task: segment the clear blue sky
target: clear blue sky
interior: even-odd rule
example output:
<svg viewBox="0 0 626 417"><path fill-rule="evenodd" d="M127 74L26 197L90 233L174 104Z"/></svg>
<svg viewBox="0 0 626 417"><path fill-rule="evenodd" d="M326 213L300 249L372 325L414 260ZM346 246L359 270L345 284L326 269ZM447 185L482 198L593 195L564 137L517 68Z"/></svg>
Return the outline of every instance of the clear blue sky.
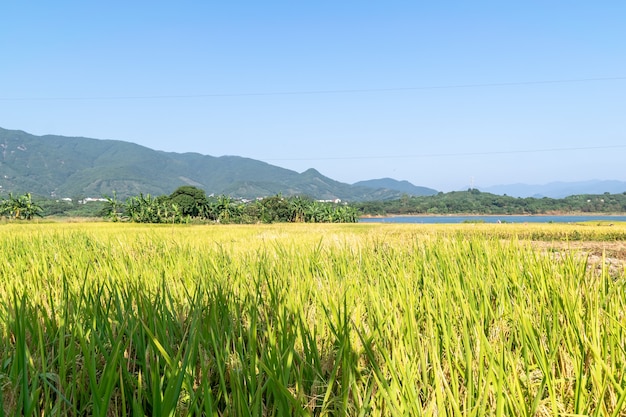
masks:
<svg viewBox="0 0 626 417"><path fill-rule="evenodd" d="M0 5L0 127L33 133L125 140L159 150L249 157L301 172L312 166L329 177L344 182L390 177L446 191L481 186L521 182L534 184L595 179L626 179L626 1L377 1L105 1L6 1Z"/></svg>

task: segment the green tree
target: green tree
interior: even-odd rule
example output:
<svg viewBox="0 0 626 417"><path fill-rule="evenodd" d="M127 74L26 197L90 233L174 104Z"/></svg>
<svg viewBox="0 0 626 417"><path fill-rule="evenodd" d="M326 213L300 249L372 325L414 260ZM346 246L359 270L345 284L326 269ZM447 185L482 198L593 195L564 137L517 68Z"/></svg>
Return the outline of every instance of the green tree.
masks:
<svg viewBox="0 0 626 417"><path fill-rule="evenodd" d="M290 220L290 210L289 203L281 194L270 197L267 197L256 203L260 205L260 213L261 217L260 219L263 223L286 222Z"/></svg>
<svg viewBox="0 0 626 417"><path fill-rule="evenodd" d="M224 223L228 223L232 222L237 215L237 209L230 196L222 195L219 196L215 205L215 211L217 215L217 221Z"/></svg>
<svg viewBox="0 0 626 417"><path fill-rule="evenodd" d="M307 208L306 216L307 222L317 223L323 221L322 216L323 218L323 207L321 203L314 200Z"/></svg>
<svg viewBox="0 0 626 417"><path fill-rule="evenodd" d="M306 222L306 215L308 207L311 203L310 201L298 196L289 199L290 218L288 219L293 222Z"/></svg>
<svg viewBox="0 0 626 417"><path fill-rule="evenodd" d="M169 197L170 204L176 204L179 208L183 216L198 217L208 203L205 191L193 186L181 186L174 191Z"/></svg>
<svg viewBox="0 0 626 417"><path fill-rule="evenodd" d="M104 211L104 215L115 222L119 221L123 212L123 204L118 199L115 191L112 192L112 197L105 195L104 197L107 201Z"/></svg>
<svg viewBox="0 0 626 417"><path fill-rule="evenodd" d="M334 220L335 222L344 223L356 223L358 220L358 214L357 210L353 207L347 205L343 205L336 208L336 214Z"/></svg>
<svg viewBox="0 0 626 417"><path fill-rule="evenodd" d="M11 209L10 208L10 200L4 200L0 201L0 215L5 217L9 217ZM11 196L12 195L8 196L11 197Z"/></svg>
<svg viewBox="0 0 626 417"><path fill-rule="evenodd" d="M30 192L16 198L11 192L9 195L9 199L4 201L0 207L0 212L6 216L15 219L21 219L30 220L37 216L41 217L42 208L37 204L32 201L32 197Z"/></svg>
<svg viewBox="0 0 626 417"><path fill-rule="evenodd" d="M126 203L125 212L130 220L134 222L145 223L162 223L172 221L176 218L176 212L171 203L167 200L159 197L155 198L148 195L139 194L141 195L127 199Z"/></svg>

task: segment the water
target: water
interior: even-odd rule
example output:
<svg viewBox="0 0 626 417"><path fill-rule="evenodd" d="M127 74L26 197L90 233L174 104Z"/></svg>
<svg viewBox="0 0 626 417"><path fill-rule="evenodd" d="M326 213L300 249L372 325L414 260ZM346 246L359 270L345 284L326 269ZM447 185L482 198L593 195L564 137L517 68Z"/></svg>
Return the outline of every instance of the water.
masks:
<svg viewBox="0 0 626 417"><path fill-rule="evenodd" d="M592 221L626 222L626 215L547 215L543 216L519 215L505 215L499 216L495 215L483 216L452 216L399 216L379 218L363 218L359 219L359 223L421 223L428 224L473 222L496 223L572 223Z"/></svg>

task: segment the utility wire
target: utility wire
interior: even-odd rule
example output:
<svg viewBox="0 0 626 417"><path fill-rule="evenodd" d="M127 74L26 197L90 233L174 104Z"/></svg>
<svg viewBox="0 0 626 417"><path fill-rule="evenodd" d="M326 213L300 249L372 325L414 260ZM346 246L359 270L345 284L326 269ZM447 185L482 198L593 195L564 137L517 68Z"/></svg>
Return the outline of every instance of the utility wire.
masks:
<svg viewBox="0 0 626 417"><path fill-rule="evenodd" d="M530 81L495 83L463 84L456 84L432 86L386 88L354 89L314 90L271 92L218 93L179 95L154 95L132 96L96 96L74 97L0 97L0 101L95 101L118 100L155 100L235 97L278 96L341 94L414 91L472 88L499 87L575 83L609 81L621 81L626 80L626 77L605 77L603 78L588 78Z"/></svg>
<svg viewBox="0 0 626 417"><path fill-rule="evenodd" d="M333 160L361 160L384 159L408 159L427 158L446 157L469 156L501 155L508 154L538 153L549 152L579 151L580 150L598 150L626 148L626 145L607 145L605 146L575 147L559 148L528 149L524 150L494 151L472 152L450 153L417 154L409 155L389 155L367 156L336 157L290 158L257 158L263 161L310 161Z"/></svg>

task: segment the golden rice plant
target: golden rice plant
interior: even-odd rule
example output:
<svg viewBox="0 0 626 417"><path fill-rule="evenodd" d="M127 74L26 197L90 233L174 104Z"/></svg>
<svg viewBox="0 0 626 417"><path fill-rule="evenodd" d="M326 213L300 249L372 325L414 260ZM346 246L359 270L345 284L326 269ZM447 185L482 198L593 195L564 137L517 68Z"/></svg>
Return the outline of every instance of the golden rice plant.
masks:
<svg viewBox="0 0 626 417"><path fill-rule="evenodd" d="M585 254L570 252L558 255L531 246L530 240L620 240L625 234L624 226L584 225L303 225L205 226L53 223L0 225L0 416L32 415L314 416L422 416L447 415L480 416L626 415L626 273L588 267Z"/></svg>

